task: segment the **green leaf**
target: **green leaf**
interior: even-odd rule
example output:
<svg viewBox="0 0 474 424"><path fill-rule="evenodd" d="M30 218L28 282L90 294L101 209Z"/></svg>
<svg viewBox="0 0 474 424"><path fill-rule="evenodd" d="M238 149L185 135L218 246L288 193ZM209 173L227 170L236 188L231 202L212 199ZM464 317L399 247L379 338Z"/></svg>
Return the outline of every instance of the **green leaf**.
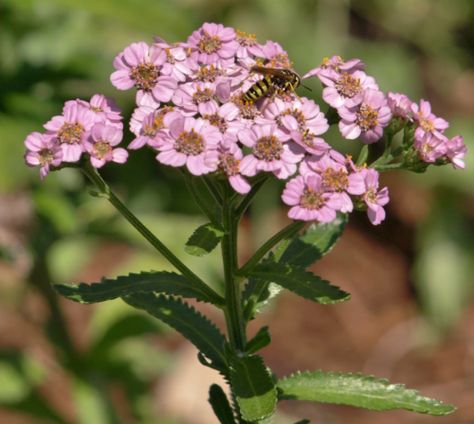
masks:
<svg viewBox="0 0 474 424"><path fill-rule="evenodd" d="M244 419L251 422L264 419L272 415L275 411L277 399L276 389L271 377L261 357L257 356L249 356L251 357L235 358L232 362L232 367L230 377L231 386L237 398L241 414Z"/></svg>
<svg viewBox="0 0 474 424"><path fill-rule="evenodd" d="M235 421L233 412L226 395L223 390L220 386L216 384L212 384L209 391L209 401L216 416L221 424L235 424Z"/></svg>
<svg viewBox="0 0 474 424"><path fill-rule="evenodd" d="M270 299L276 296L281 290L280 286L272 285L274 287L280 288L280 290L271 290L271 286L269 281L259 280L261 279L250 278L244 289L242 297L245 305L244 310L244 318L248 321L254 318L255 314L260 308L268 303Z"/></svg>
<svg viewBox="0 0 474 424"><path fill-rule="evenodd" d="M400 384L391 384L385 379L379 379L372 376L365 376L361 374L349 374L319 371L294 374L279 380L277 384L281 399L290 399L348 405L372 410L381 411L395 409L403 409L415 412L436 415L445 415L453 412L456 408L436 400L421 396L415 390L406 388Z"/></svg>
<svg viewBox="0 0 474 424"><path fill-rule="evenodd" d="M122 298L126 303L137 308L142 309L175 329L197 347L199 351L212 361L213 365L221 369L224 367L227 361L224 355L225 338L220 332L214 324L210 322L208 318L198 312L191 306L179 299L151 293L138 293Z"/></svg>
<svg viewBox="0 0 474 424"><path fill-rule="evenodd" d="M224 234L222 230L210 223L207 223L197 228L186 243L185 251L190 254L196 256L201 256L205 255L209 253L218 245Z"/></svg>
<svg viewBox="0 0 474 424"><path fill-rule="evenodd" d="M276 263L271 258L256 266L250 274L251 277L265 281L274 282L291 291L307 299L323 304L332 304L344 301L349 299L350 295L342 290L317 276L312 273L299 268L293 269L290 265L283 263Z"/></svg>
<svg viewBox="0 0 474 424"><path fill-rule="evenodd" d="M342 234L348 219L347 214L339 214L335 220L326 224L313 224L301 235L293 239L280 258L279 262L286 263L303 268L306 268L329 252Z"/></svg>
<svg viewBox="0 0 474 424"><path fill-rule="evenodd" d="M271 338L268 330L268 326L265 326L260 329L252 339L247 343L246 348L246 353L250 354L255 352L261 349L266 346L271 342Z"/></svg>
<svg viewBox="0 0 474 424"><path fill-rule="evenodd" d="M103 278L100 282L89 284L84 283L76 284L54 284L53 287L57 292L71 300L82 303L95 303L113 299L140 292L160 292L166 294L185 297L213 303L220 303L220 299L211 298L201 287L185 277L176 273L175 272L142 272L137 274L133 273L125 276L120 276L114 279Z"/></svg>

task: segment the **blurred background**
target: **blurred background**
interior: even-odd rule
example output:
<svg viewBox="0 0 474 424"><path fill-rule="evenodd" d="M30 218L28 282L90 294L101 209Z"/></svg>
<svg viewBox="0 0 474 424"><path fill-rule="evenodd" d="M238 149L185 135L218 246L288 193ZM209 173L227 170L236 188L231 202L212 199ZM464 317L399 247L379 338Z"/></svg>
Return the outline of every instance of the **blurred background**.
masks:
<svg viewBox="0 0 474 424"><path fill-rule="evenodd" d="M88 99L97 92L115 97L128 119L133 107L133 93L116 91L109 82L113 57L132 41L151 41L155 34L169 41L184 40L205 21L219 22L256 35L261 43L270 38L285 47L300 74L318 65L324 56L360 57L383 90L406 92L412 99L429 98L435 113L451 121L448 135L463 134L469 149L466 170L430 169L424 174L391 173L382 177L391 194L387 220L380 227L372 227L364 215L352 214L348 229L332 253L315 266L315 272L353 294L350 302L326 308L285 293L251 325L251 331L270 324L273 343L262 352L267 363L279 377L298 369L362 371L421 389L422 393L459 406L452 416L436 418L395 411L380 414L347 407L282 402L277 423L291 423L305 417L324 424L419 423L467 424L474 422L474 173L474 2L470 0L371 0L367 1L301 0L174 0L0 0L0 423L182 423L197 424L214 422L206 401L208 385L218 377L197 363L195 351L178 334L116 300L97 306L81 305L56 297L49 282L96 281L103 275L112 276L133 271L169 268L103 199L90 197L82 176L71 169L51 174L41 183L36 169L28 169L23 162L23 141L29 132L42 129L42 124L61 111L64 100L76 98ZM149 152L134 152L126 166L108 165L102 174L133 210L203 277L212 278L218 270L218 254L201 261L185 254L182 245L202 219L187 193L179 174L156 163ZM268 184L243 222L240 241L243 260L265 239L287 222L279 199L280 186ZM346 152L349 143L339 143L335 132L328 133L327 140ZM309 95L319 101L320 86L314 79ZM207 313L220 323L221 318L209 309Z"/></svg>

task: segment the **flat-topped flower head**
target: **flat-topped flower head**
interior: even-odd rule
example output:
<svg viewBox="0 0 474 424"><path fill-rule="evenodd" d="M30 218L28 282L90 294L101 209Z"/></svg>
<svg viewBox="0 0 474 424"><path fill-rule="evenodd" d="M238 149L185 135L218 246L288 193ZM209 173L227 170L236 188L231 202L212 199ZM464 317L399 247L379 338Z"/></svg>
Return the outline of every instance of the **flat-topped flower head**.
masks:
<svg viewBox="0 0 474 424"><path fill-rule="evenodd" d="M219 163L219 153L218 151L219 143L222 139L222 135L218 129L201 118L196 119L189 117L182 117L173 121L170 125L169 133L163 139L159 147L159 152L156 157L159 162L175 167L180 167L185 165L191 174L196 175L200 175L210 173L216 171Z"/></svg>
<svg viewBox="0 0 474 424"><path fill-rule="evenodd" d="M142 104L148 102L152 99L156 102L168 102L171 98L177 86L177 82L174 78L165 75L161 75L161 69L167 58L166 52L161 48L156 45L150 46L144 42L132 43L132 44L124 49L114 60L114 66L116 70L110 77L111 83L120 90L127 90L134 87L138 90L137 95L137 103Z"/></svg>
<svg viewBox="0 0 474 424"><path fill-rule="evenodd" d="M240 45L236 39L236 34L234 29L230 27L225 27L221 24L209 23L204 23L202 27L192 33L187 42L192 49L191 58L200 63L208 65L217 63L222 60L232 59Z"/></svg>
<svg viewBox="0 0 474 424"><path fill-rule="evenodd" d="M89 108L77 101L67 101L63 109L63 114L54 117L43 126L47 130L47 134L54 137L62 150L62 160L65 162L78 162L84 150L84 142L89 137L90 130L96 121L96 116Z"/></svg>
<svg viewBox="0 0 474 424"><path fill-rule="evenodd" d="M359 137L365 143L373 143L379 140L383 134L383 128L387 126L392 116L383 93L377 90L368 89L364 91L361 103L351 108L343 107L338 110L341 119L339 123L339 128L342 135L347 139L355 139Z"/></svg>
<svg viewBox="0 0 474 424"><path fill-rule="evenodd" d="M40 178L43 179L49 172L51 168L58 167L62 161L62 151L53 136L37 132L33 132L27 136L24 142L26 148L25 159L26 164L33 167L40 166Z"/></svg>
<svg viewBox="0 0 474 424"><path fill-rule="evenodd" d="M122 130L114 126L100 123L93 126L89 140L85 142L85 147L90 156L91 164L96 168L101 168L106 162L126 163L128 156L128 152L123 148L114 148L122 141Z"/></svg>
<svg viewBox="0 0 474 424"><path fill-rule="evenodd" d="M360 171L363 177L365 188L362 198L367 206L367 214L369 219L373 225L378 225L384 220L386 215L384 207L389 201L388 187L385 187L379 190L379 174L375 169L365 168Z"/></svg>
<svg viewBox="0 0 474 424"><path fill-rule="evenodd" d="M284 179L296 172L297 166L304 156L304 151L301 147L294 143L288 143L289 137L286 133L278 129L276 125L259 125L255 124L249 129L245 129L238 133L239 139L241 143L252 149L251 153L243 158L241 162L241 171L243 175L252 176L256 175L259 171L272 172L280 179Z"/></svg>
<svg viewBox="0 0 474 424"><path fill-rule="evenodd" d="M364 96L364 92L369 89L378 90L378 86L373 78L360 71L355 71L351 73L345 72L335 75L334 79L328 78L325 84L326 86L323 90L322 96L324 101L334 108L351 107L361 103Z"/></svg>
<svg viewBox="0 0 474 424"><path fill-rule="evenodd" d="M418 125L415 131L415 139L421 140L426 134L431 134L439 136L443 133L445 129L449 127L449 123L445 120L434 115L431 111L431 106L429 102L421 99L419 104L413 103L411 107L413 114L413 118Z"/></svg>
<svg viewBox="0 0 474 424"><path fill-rule="evenodd" d="M308 172L307 174L298 176L288 181L282 194L282 198L283 202L291 207L288 213L288 217L292 219L306 221L315 221L325 223L333 221L336 217L337 205L334 205L330 193L326 191L323 185L322 177L318 174Z"/></svg>

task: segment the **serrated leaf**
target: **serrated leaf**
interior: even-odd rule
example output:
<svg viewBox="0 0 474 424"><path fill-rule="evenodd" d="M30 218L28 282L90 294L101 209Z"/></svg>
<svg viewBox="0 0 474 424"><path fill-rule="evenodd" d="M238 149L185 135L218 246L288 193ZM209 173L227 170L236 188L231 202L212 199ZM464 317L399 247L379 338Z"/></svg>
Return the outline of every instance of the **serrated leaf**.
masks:
<svg viewBox="0 0 474 424"><path fill-rule="evenodd" d="M212 384L209 391L209 398L208 400L216 416L221 424L235 424L235 421L233 412L226 395L223 390L220 386L216 384Z"/></svg>
<svg viewBox="0 0 474 424"><path fill-rule="evenodd" d="M197 228L186 243L185 250L188 253L195 256L201 256L205 255L209 253L218 245L224 234L222 230L210 223L207 223Z"/></svg>
<svg viewBox="0 0 474 424"><path fill-rule="evenodd" d="M268 330L268 326L265 326L260 329L252 339L247 343L246 348L246 353L250 354L255 352L261 349L266 346L271 342L271 338Z"/></svg>
<svg viewBox="0 0 474 424"><path fill-rule="evenodd" d="M387 380L359 374L316 371L293 374L278 381L277 386L280 391L280 398L348 405L372 410L381 411L395 409L403 409L415 412L433 415L445 415L453 412L455 407L430 398L419 395L416 390L408 389L402 384L390 384Z"/></svg>
<svg viewBox="0 0 474 424"><path fill-rule="evenodd" d="M272 415L275 411L277 399L276 389L271 377L261 357L257 356L251 356L242 358L233 358L230 376L231 387L237 399L242 417L246 420L251 422L264 419Z"/></svg>
<svg viewBox="0 0 474 424"><path fill-rule="evenodd" d="M341 302L349 299L350 295L342 290L317 276L312 273L299 268L294 269L289 265L285 263L276 263L270 259L258 265L250 272L250 276L257 279L265 281L273 282L307 299L323 304L331 304Z"/></svg>
<svg viewBox="0 0 474 424"><path fill-rule="evenodd" d="M57 292L71 300L82 303L95 303L110 300L139 292L160 292L166 294L185 297L215 303L221 302L217 298L211 297L209 293L200 286L183 276L172 272L140 272L118 277L114 279L103 278L100 282L88 284L84 283L74 284L54 284L53 287Z"/></svg>
<svg viewBox="0 0 474 424"><path fill-rule="evenodd" d="M137 308L142 309L175 329L197 347L199 351L212 361L215 366L221 368L227 363L224 353L225 338L211 321L206 317L197 311L191 306L179 299L151 293L138 293L122 298L126 303Z"/></svg>
<svg viewBox="0 0 474 424"><path fill-rule="evenodd" d="M286 263L303 268L306 268L329 252L342 234L348 219L347 214L340 214L334 221L324 224L313 224L301 235L294 238L283 253L280 258L279 262Z"/></svg>

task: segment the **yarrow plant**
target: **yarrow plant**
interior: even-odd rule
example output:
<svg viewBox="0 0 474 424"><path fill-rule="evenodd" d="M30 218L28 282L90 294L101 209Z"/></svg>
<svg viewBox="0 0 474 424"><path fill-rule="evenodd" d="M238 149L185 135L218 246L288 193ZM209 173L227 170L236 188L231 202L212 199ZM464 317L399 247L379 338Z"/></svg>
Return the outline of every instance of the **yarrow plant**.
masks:
<svg viewBox="0 0 474 424"><path fill-rule="evenodd" d="M257 352L271 341L266 326L249 339L245 328L275 292L269 286L276 284L317 303L332 304L348 300L349 295L306 269L329 251L344 230L349 212L366 211L371 224L378 225L385 219L389 190L380 184L379 173L394 169L422 172L429 166L451 164L455 168L464 168L465 147L462 136L448 137L448 122L432 113L429 101L414 102L402 93L383 93L360 59L343 60L339 55L323 60L322 64L306 73L301 79L318 78L323 86L321 103L301 96L276 78L255 84L265 77L254 69L293 69L288 53L276 42L259 43L255 36L216 23L205 23L183 42L169 43L157 37L150 45L142 41L131 44L116 56L110 82L119 90L134 90L136 106L128 126L134 137L127 149L119 147L123 134L123 118L115 102L97 93L89 101L74 99L65 103L63 111L44 125L45 131L31 133L25 139L27 165L39 167L41 177L65 167L79 167L98 191L175 267L177 272L142 272L89 284L55 284L55 290L72 300L88 304L120 297L131 306L142 309L176 329L199 349L198 361L222 374L230 386L231 400L217 384L210 387L209 402L221 423L261 422L274 415L278 400L289 399L336 403L378 410L400 408L439 416L453 411L455 407L418 395L416 391L370 376L321 371L297 373L284 377L274 376ZM181 169L192 196L210 222L198 228L185 244L188 253L201 256L222 245L222 293L213 288L219 284L207 284L182 261L121 202L97 171L109 161L125 165L130 150L147 149L155 155L158 164ZM238 223L258 191L270 177L286 182L281 196L292 222L267 240L245 264L239 264L237 248ZM330 125L337 125L341 136L349 143L362 143L357 160L334 149L323 138ZM223 311L227 328L226 336L208 319L184 300L189 298L211 303ZM255 101L245 100L247 91L266 86Z"/></svg>

